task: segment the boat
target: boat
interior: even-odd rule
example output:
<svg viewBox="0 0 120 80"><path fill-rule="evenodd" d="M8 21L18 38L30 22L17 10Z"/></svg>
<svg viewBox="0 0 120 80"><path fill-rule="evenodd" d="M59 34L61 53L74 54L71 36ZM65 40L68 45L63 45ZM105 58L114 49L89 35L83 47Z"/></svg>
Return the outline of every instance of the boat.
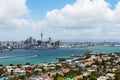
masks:
<svg viewBox="0 0 120 80"><path fill-rule="evenodd" d="M41 55L38 54L34 56L38 57Z"/></svg>

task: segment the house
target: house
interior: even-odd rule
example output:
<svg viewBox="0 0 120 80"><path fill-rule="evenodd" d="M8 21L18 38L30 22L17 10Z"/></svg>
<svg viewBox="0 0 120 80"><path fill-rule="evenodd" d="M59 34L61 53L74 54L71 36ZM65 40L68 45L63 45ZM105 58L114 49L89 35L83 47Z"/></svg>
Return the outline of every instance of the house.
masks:
<svg viewBox="0 0 120 80"><path fill-rule="evenodd" d="M84 68L86 65L87 64L79 63L78 66Z"/></svg>
<svg viewBox="0 0 120 80"><path fill-rule="evenodd" d="M89 71L87 71L82 74L83 76L87 76L91 74Z"/></svg>
<svg viewBox="0 0 120 80"><path fill-rule="evenodd" d="M83 78L83 77L79 75L74 77L75 79L76 80L84 79Z"/></svg>
<svg viewBox="0 0 120 80"><path fill-rule="evenodd" d="M98 80L107 80L107 77L105 76L101 76L96 79Z"/></svg>
<svg viewBox="0 0 120 80"><path fill-rule="evenodd" d="M110 79L114 80L115 78L115 74L113 73L108 73L106 74L108 78L109 79Z"/></svg>
<svg viewBox="0 0 120 80"><path fill-rule="evenodd" d="M43 80L43 78L39 76L37 77L38 76L34 77L31 77L30 80Z"/></svg>
<svg viewBox="0 0 120 80"><path fill-rule="evenodd" d="M62 68L62 72L65 73L69 72L71 70L68 68Z"/></svg>
<svg viewBox="0 0 120 80"><path fill-rule="evenodd" d="M112 72L112 71L109 67L108 69L107 67L106 72Z"/></svg>
<svg viewBox="0 0 120 80"><path fill-rule="evenodd" d="M7 71L9 74L14 70L15 66L6 66Z"/></svg>
<svg viewBox="0 0 120 80"><path fill-rule="evenodd" d="M26 70L26 73L32 73L32 70L28 69L30 70Z"/></svg>
<svg viewBox="0 0 120 80"><path fill-rule="evenodd" d="M114 72L118 70L117 68L112 68L112 72Z"/></svg>
<svg viewBox="0 0 120 80"><path fill-rule="evenodd" d="M55 64L58 66L62 66L62 64L60 63Z"/></svg>
<svg viewBox="0 0 120 80"><path fill-rule="evenodd" d="M37 68L33 71L40 71L41 73L42 69Z"/></svg>
<svg viewBox="0 0 120 80"><path fill-rule="evenodd" d="M95 70L91 68L87 68L87 71L92 72L96 71Z"/></svg>
<svg viewBox="0 0 120 80"><path fill-rule="evenodd" d="M22 68L16 68L16 70L15 68L13 72L16 73L25 74L26 72L27 71L20 69Z"/></svg>
<svg viewBox="0 0 120 80"><path fill-rule="evenodd" d="M98 58L98 62L102 62L104 60L102 58Z"/></svg>
<svg viewBox="0 0 120 80"><path fill-rule="evenodd" d="M84 64L89 65L91 65L95 63L95 61L93 60L85 60Z"/></svg>
<svg viewBox="0 0 120 80"><path fill-rule="evenodd" d="M51 75L47 73L46 73L42 75L43 80L51 80Z"/></svg>

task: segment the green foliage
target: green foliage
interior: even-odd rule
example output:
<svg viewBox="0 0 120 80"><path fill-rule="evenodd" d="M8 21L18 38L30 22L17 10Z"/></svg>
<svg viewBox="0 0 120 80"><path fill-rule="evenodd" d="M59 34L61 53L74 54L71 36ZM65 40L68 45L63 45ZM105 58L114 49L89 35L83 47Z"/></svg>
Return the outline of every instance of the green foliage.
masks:
<svg viewBox="0 0 120 80"><path fill-rule="evenodd" d="M55 68L57 70L59 70L61 67L62 66L56 65Z"/></svg>
<svg viewBox="0 0 120 80"><path fill-rule="evenodd" d="M9 66L15 66L13 64L9 64Z"/></svg>
<svg viewBox="0 0 120 80"><path fill-rule="evenodd" d="M17 67L20 68L21 66L21 64L17 64Z"/></svg>
<svg viewBox="0 0 120 80"><path fill-rule="evenodd" d="M86 59L90 58L90 55L88 53L86 56Z"/></svg>
<svg viewBox="0 0 120 80"><path fill-rule="evenodd" d="M116 73L115 76L116 80L119 80L120 78L120 73Z"/></svg>
<svg viewBox="0 0 120 80"><path fill-rule="evenodd" d="M37 70L32 73L35 75L39 75L39 71Z"/></svg>
<svg viewBox="0 0 120 80"><path fill-rule="evenodd" d="M5 72L2 67L0 70L0 76L1 78L2 74L6 73Z"/></svg>
<svg viewBox="0 0 120 80"><path fill-rule="evenodd" d="M46 73L47 71L44 69L42 69L42 73Z"/></svg>
<svg viewBox="0 0 120 80"><path fill-rule="evenodd" d="M20 79L16 77L12 77L12 78L9 79L11 80L18 80Z"/></svg>
<svg viewBox="0 0 120 80"><path fill-rule="evenodd" d="M30 63L26 63L26 65L30 65Z"/></svg>
<svg viewBox="0 0 120 80"><path fill-rule="evenodd" d="M0 67L3 67L3 64L0 64Z"/></svg>
<svg viewBox="0 0 120 80"><path fill-rule="evenodd" d="M61 75L57 73L57 74L52 76L54 80L64 80L64 77Z"/></svg>
<svg viewBox="0 0 120 80"><path fill-rule="evenodd" d="M23 75L22 75L17 78L24 80L25 80L25 76Z"/></svg>
<svg viewBox="0 0 120 80"><path fill-rule="evenodd" d="M28 76L28 78L32 76L32 74L31 73L27 73L26 76L27 78Z"/></svg>
<svg viewBox="0 0 120 80"><path fill-rule="evenodd" d="M88 80L88 77L87 76L83 76L83 80Z"/></svg>
<svg viewBox="0 0 120 80"><path fill-rule="evenodd" d="M62 67L68 67L70 66L66 63L64 63L63 62Z"/></svg>
<svg viewBox="0 0 120 80"><path fill-rule="evenodd" d="M95 76L90 76L90 79L88 80L97 80L97 77Z"/></svg>
<svg viewBox="0 0 120 80"><path fill-rule="evenodd" d="M77 75L79 75L79 72L78 71L70 70L69 72L64 74L65 77L70 77L71 78Z"/></svg>
<svg viewBox="0 0 120 80"><path fill-rule="evenodd" d="M12 69L10 74L13 75L14 73Z"/></svg>
<svg viewBox="0 0 120 80"><path fill-rule="evenodd" d="M91 75L97 77L101 76L101 73L99 72L92 72Z"/></svg>

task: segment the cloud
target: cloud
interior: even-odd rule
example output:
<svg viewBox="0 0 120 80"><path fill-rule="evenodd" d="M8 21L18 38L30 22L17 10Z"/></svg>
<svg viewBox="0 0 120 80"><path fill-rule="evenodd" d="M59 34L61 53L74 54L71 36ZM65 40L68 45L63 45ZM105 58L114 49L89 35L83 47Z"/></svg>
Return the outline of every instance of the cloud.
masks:
<svg viewBox="0 0 120 80"><path fill-rule="evenodd" d="M61 9L56 9L47 12L44 19L39 21L40 20L34 20L31 18L30 17L30 8L29 10L26 4L26 0L0 0L0 36L4 36L4 35L6 36L1 38L4 40L20 40L24 39L29 36L32 36L39 39L41 31L41 28L44 34L44 38L51 36L52 37L55 39L118 39L118 36L120 36L119 29L120 31L120 2L119 2L116 4L114 9L112 9L110 8L111 4L110 4L104 0L76 0L76 2L72 4L67 4Z"/></svg>
<svg viewBox="0 0 120 80"><path fill-rule="evenodd" d="M72 4L67 4L64 8L60 9L61 10L55 9L54 10L47 12L47 13L45 17L46 25L47 23L47 28L52 29L54 35L54 32L60 36L58 37L65 38L75 38L79 39L84 38L90 39L88 38L94 38L96 39L101 38L106 39L106 38L110 39L113 38L118 39L120 27L120 3L119 1L117 5L116 3L116 6L114 10L110 8L110 4L104 0L76 0L76 2L75 3L71 5ZM57 35L56 36L57 38Z"/></svg>
<svg viewBox="0 0 120 80"><path fill-rule="evenodd" d="M30 10L27 8L26 4L26 0L0 0L0 32L1 40L6 40L4 41L11 40L21 40L23 37L24 39L33 32L35 25L34 21L29 18L29 14Z"/></svg>

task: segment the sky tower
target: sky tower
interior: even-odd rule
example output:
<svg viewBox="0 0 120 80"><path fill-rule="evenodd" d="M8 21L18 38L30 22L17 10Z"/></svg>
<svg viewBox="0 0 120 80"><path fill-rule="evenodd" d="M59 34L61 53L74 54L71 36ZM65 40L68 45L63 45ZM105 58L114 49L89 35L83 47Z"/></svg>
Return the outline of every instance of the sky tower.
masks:
<svg viewBox="0 0 120 80"><path fill-rule="evenodd" d="M41 31L41 43L43 39L43 33Z"/></svg>

